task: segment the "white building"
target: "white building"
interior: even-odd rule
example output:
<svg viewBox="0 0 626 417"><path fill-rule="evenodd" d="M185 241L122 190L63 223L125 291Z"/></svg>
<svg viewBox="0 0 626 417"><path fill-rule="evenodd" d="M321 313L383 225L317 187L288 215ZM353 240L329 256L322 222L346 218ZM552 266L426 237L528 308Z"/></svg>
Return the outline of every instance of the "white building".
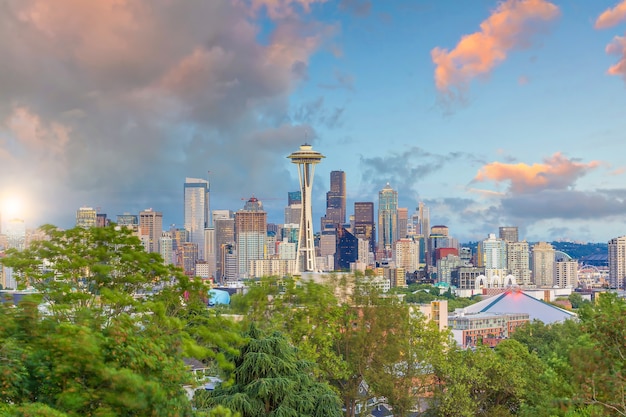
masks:
<svg viewBox="0 0 626 417"><path fill-rule="evenodd" d="M209 183L207 180L194 178L186 178L184 185L184 227L189 233L189 241L197 244L198 250L198 259L205 260L205 246L204 242L205 236L205 229L210 226L209 209Z"/></svg>

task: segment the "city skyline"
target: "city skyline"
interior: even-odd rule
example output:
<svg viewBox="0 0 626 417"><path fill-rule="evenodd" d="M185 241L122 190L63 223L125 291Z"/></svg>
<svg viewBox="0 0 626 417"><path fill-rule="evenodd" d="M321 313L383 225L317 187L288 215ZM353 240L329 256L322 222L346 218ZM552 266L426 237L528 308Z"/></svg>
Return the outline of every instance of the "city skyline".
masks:
<svg viewBox="0 0 626 417"><path fill-rule="evenodd" d="M421 201L429 208L431 224L445 224L460 241L477 241L505 226L518 225L520 238L530 241L566 240L604 242L626 233L626 161L623 137L626 126L626 0L576 1L515 0L468 3L427 1L307 0L248 0L179 4L141 0L118 3L57 1L52 9L44 0L8 1L0 13L2 63L0 69L0 195L3 221L10 220L20 199L23 218L30 229L47 222L71 228L78 207L99 207L113 219L124 212L139 213L149 207L163 213L163 224L184 225L182 184L185 178L204 178L211 183L211 209L239 209L241 200L254 195L262 201L271 223L282 223L287 193L298 190L298 178L286 156L306 141L327 157L316 173L312 196L314 226L324 213L331 171L345 171L347 215L356 202L377 201L377 194L387 183L398 192L398 207L406 207L411 215Z"/></svg>

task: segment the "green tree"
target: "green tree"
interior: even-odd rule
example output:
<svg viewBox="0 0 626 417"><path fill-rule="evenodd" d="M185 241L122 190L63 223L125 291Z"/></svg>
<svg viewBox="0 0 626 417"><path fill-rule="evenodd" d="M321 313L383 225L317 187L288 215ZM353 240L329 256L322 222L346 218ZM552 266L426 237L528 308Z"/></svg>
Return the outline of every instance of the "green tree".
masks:
<svg viewBox="0 0 626 417"><path fill-rule="evenodd" d="M131 230L114 226L93 228L84 228L78 227L64 231L51 225L45 225L40 228L48 237L44 240L32 242L28 249L21 251L10 249L2 263L15 271L20 287L31 286L43 294L50 313L60 319L69 318L84 309L89 309L93 315L97 313L108 319L123 312L135 311L143 305L138 297L156 285L162 284L182 275L180 271L165 265L159 254L145 252L139 239L133 235Z"/></svg>
<svg viewBox="0 0 626 417"><path fill-rule="evenodd" d="M267 335L255 326L251 326L245 335L248 340L234 359L235 367L233 384L219 384L214 391L199 391L194 398L195 405L200 409L207 409L221 405L240 414L244 417L265 416L342 416L341 404L335 392L327 385L316 380L310 362L298 359L297 351L284 336L277 332Z"/></svg>
<svg viewBox="0 0 626 417"><path fill-rule="evenodd" d="M178 269L164 265L159 255L146 253L138 239L127 230L114 227L60 230L52 226L44 226L49 240L38 242L24 252L10 251L1 263L14 268L22 286L28 285L38 289L37 294L15 306L0 305L3 319L0 324L0 405L13 412L39 410L45 415L47 408L72 416L114 417L119 416L188 416L193 412L182 385L195 383L183 361L184 357L194 357L208 362L215 361L226 370L230 366L225 354L235 354L242 339L236 324L220 315L219 310L207 308L207 289L197 280L190 280Z"/></svg>
<svg viewBox="0 0 626 417"><path fill-rule="evenodd" d="M437 364L435 372L438 382L432 401L432 407L429 414L448 417L457 416L509 416L518 414L532 396L535 389L542 389L537 386L536 376L543 372L543 365L536 356L529 353L525 346L514 340L502 341L494 350L484 346L478 347L475 351L454 349L449 352L446 360Z"/></svg>
<svg viewBox="0 0 626 417"><path fill-rule="evenodd" d="M626 416L626 300L620 298L614 293L603 293L598 295L595 305L585 303L580 310L581 329L586 337L572 349L571 359L575 383L578 383L579 391L574 399L584 404L603 409L603 415L617 415Z"/></svg>

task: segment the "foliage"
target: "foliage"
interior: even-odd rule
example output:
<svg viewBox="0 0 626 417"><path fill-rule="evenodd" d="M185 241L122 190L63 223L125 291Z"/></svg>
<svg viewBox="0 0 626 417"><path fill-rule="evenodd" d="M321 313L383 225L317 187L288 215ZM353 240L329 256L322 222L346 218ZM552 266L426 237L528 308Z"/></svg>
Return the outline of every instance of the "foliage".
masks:
<svg viewBox="0 0 626 417"><path fill-rule="evenodd" d="M70 318L75 314L80 314L80 310L87 309L108 318L113 317L123 312L140 311L141 304L136 296L149 291L156 286L161 285L182 274L178 271L164 264L159 254L145 252L139 239L127 228L110 227L84 228L78 227L67 230L60 230L50 224L41 227L48 239L33 242L28 249L21 251L10 249L2 262L6 266L14 269L20 287L31 286L45 295L45 301L50 313L61 319Z"/></svg>
<svg viewBox="0 0 626 417"><path fill-rule="evenodd" d="M479 346L475 351L453 349L448 354L447 360L438 364L435 371L438 381L433 398L433 406L429 413L433 415L450 417L455 416L508 416L517 414L531 396L535 389L540 389L534 377L542 372L543 365L536 356L530 354L522 344L513 340L502 341L495 349Z"/></svg>
<svg viewBox="0 0 626 417"><path fill-rule="evenodd" d="M339 398L327 384L317 382L311 369L311 363L298 359L296 349L292 347L284 336L276 332L268 336L255 326L251 326L246 334L248 340L234 359L235 367L233 384L219 384L214 391L199 391L194 398L195 404L200 410L221 405L239 413L244 417L263 416L342 416Z"/></svg>
<svg viewBox="0 0 626 417"><path fill-rule="evenodd" d="M0 408L6 415L77 416L190 416L193 412L182 385L195 383L183 361L184 356L217 363L227 370L231 366L225 354L235 354L242 341L237 324L221 316L219 310L207 308L208 289L197 280L190 280L178 269L164 265L159 255L146 253L138 239L127 230L114 227L60 230L52 226L44 226L49 239L36 243L23 252L10 251L2 263L14 269L22 285L35 287L39 292L15 306L0 304Z"/></svg>
<svg viewBox="0 0 626 417"><path fill-rule="evenodd" d="M626 416L626 300L618 297L616 293L602 293L597 296L596 305L584 304L580 310L581 328L585 335L584 343L579 343L573 347L571 357L574 377L574 381L578 384L579 390L575 399L585 404L602 408L604 415L617 415Z"/></svg>

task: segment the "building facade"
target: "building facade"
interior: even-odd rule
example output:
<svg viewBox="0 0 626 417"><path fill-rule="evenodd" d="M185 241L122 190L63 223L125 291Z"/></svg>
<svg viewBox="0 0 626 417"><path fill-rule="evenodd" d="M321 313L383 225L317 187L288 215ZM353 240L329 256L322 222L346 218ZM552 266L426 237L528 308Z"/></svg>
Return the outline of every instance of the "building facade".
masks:
<svg viewBox="0 0 626 417"><path fill-rule="evenodd" d="M532 252L533 278L535 285L542 287L551 287L555 285L554 272L555 274L555 248L549 243L543 241L533 245Z"/></svg>
<svg viewBox="0 0 626 417"><path fill-rule="evenodd" d="M205 235L204 230L210 225L209 210L209 183L207 180L195 178L186 178L184 185L184 227L189 233L189 241L197 244L198 248L198 259L205 260Z"/></svg>
<svg viewBox="0 0 626 417"><path fill-rule="evenodd" d="M609 284L611 288L626 289L626 236L623 236L611 239L608 243L609 280Z"/></svg>
<svg viewBox="0 0 626 417"><path fill-rule="evenodd" d="M398 193L387 183L385 187L379 192L378 221L378 245L377 252L381 254L383 258L391 258L393 245L398 238Z"/></svg>

